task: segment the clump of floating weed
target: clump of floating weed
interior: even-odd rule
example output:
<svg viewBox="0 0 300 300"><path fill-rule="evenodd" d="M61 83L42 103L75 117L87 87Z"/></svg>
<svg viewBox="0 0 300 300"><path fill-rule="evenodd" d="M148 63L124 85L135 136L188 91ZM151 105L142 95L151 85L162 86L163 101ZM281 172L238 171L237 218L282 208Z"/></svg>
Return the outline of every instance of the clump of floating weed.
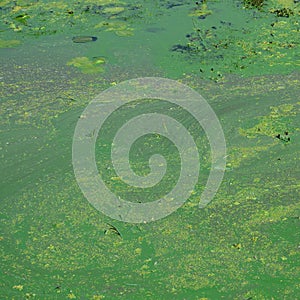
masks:
<svg viewBox="0 0 300 300"><path fill-rule="evenodd" d="M255 8L260 9L262 8L264 4L264 0L245 0L243 1L246 8Z"/></svg>
<svg viewBox="0 0 300 300"><path fill-rule="evenodd" d="M91 60L87 57L78 57L74 58L67 63L68 66L73 66L81 70L82 72L86 74L90 74L102 72L104 71L103 66L102 66L105 62L106 61L102 58L98 58L94 60Z"/></svg>

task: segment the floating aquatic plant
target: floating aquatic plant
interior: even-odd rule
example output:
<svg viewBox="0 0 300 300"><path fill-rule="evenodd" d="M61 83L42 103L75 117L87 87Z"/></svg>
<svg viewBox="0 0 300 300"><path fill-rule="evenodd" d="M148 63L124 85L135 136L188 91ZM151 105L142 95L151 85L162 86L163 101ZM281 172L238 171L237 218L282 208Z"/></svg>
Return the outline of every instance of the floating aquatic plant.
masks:
<svg viewBox="0 0 300 300"><path fill-rule="evenodd" d="M102 22L96 25L95 28L96 29L102 29L105 31L111 31L118 35L119 36L132 36L133 34L133 28L130 28L125 22L119 21L115 21L111 22Z"/></svg>
<svg viewBox="0 0 300 300"><path fill-rule="evenodd" d="M0 40L0 48L10 48L18 46L21 42L18 40Z"/></svg>
<svg viewBox="0 0 300 300"><path fill-rule="evenodd" d="M187 55L194 67L198 67L202 77L218 82L224 79L227 73L233 73L245 76L251 76L257 74L264 74L290 72L296 69L300 64L296 49L300 41L298 31L298 21L299 9L293 0L275 0L268 2L260 0L251 1L252 4L263 8L256 12L257 16L254 20L252 14L245 12L245 18L235 21L234 16L234 9L237 15L240 7L233 4L228 11L229 17L226 17L226 13L214 10L215 4L212 2L207 3L198 1L192 12L188 15L192 17L193 29L190 33L186 34L187 42L180 44L176 44L169 50ZM215 24L211 22L215 20Z"/></svg>
<svg viewBox="0 0 300 300"><path fill-rule="evenodd" d="M253 127L246 129L240 129L239 131L241 135L250 138L254 138L259 135L263 135L271 137L280 139L280 135L285 136L287 141L290 129L291 118L295 117L299 109L296 105L288 104L283 104L275 108L274 106L270 107L271 111L269 115L258 118L258 123Z"/></svg>
<svg viewBox="0 0 300 300"><path fill-rule="evenodd" d="M261 9L264 4L264 0L245 0L243 1L246 8L254 8Z"/></svg>
<svg viewBox="0 0 300 300"><path fill-rule="evenodd" d="M107 7L103 9L103 13L108 14L115 15L120 13L124 11L126 9L123 7Z"/></svg>
<svg viewBox="0 0 300 300"><path fill-rule="evenodd" d="M14 1L1 1L0 5L4 26L16 32L21 31L26 34L42 35L47 34L52 34L67 29L82 28L82 25L90 24L90 26L94 26L99 22L99 18L104 21L112 18L117 19L119 14L123 14L123 12L127 12L126 18L130 17L131 12L127 10L128 5L124 2L119 1L101 0L89 0L84 2L72 1L49 2L39 1L30 3L27 1L18 1L18 4ZM120 35L131 35L127 28L128 34L125 33L125 28L122 28Z"/></svg>
<svg viewBox="0 0 300 300"><path fill-rule="evenodd" d="M202 5L198 4L197 3L196 9L195 7L189 15L190 16L202 18L204 18L209 15L212 14L212 11L208 9L207 4L205 3L200 4Z"/></svg>
<svg viewBox="0 0 300 300"><path fill-rule="evenodd" d="M73 66L81 70L81 72L86 73L84 74L89 74L102 72L104 71L103 66L103 65L105 62L104 58L98 58L94 60L91 60L87 57L78 57L74 58L67 63L68 66Z"/></svg>
<svg viewBox="0 0 300 300"><path fill-rule="evenodd" d="M116 5L124 3L124 2L116 0L88 0L84 2L89 3L91 3L96 5L100 5L104 6L109 5Z"/></svg>

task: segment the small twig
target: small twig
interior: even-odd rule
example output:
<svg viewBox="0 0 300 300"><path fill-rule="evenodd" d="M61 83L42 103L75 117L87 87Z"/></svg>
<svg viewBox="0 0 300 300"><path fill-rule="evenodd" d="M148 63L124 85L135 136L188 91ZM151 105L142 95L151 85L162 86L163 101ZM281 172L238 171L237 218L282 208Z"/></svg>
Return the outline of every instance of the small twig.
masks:
<svg viewBox="0 0 300 300"><path fill-rule="evenodd" d="M109 230L110 230L121 237L122 239L123 237L119 230L113 225L109 223L105 223L111 227L109 229L104 231L104 234L107 234Z"/></svg>

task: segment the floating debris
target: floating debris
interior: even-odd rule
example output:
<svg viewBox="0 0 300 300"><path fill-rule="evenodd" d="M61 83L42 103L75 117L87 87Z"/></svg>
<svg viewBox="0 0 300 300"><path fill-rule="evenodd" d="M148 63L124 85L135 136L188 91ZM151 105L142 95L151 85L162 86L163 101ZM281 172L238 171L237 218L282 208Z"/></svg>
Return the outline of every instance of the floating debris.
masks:
<svg viewBox="0 0 300 300"><path fill-rule="evenodd" d="M286 132L285 130L284 135L278 134L274 137L284 142L290 142L290 137L288 136L289 134L287 130Z"/></svg>
<svg viewBox="0 0 300 300"><path fill-rule="evenodd" d="M83 43L92 42L97 40L97 37L93 36L75 36L77 37L73 37L72 40L75 43Z"/></svg>
<svg viewBox="0 0 300 300"><path fill-rule="evenodd" d="M104 229L104 234L109 234L107 233L111 232L121 237L122 238L123 238L119 230L113 225L109 223L105 223L110 226L109 227L109 228L105 230Z"/></svg>

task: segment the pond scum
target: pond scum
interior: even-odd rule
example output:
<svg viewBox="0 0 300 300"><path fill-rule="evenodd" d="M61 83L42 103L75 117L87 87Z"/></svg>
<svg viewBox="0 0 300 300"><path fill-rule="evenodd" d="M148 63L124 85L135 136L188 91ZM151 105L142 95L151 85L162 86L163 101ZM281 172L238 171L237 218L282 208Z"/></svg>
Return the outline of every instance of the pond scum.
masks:
<svg viewBox="0 0 300 300"><path fill-rule="evenodd" d="M190 31L169 49L170 55L193 66L193 73L184 72L177 79L198 91L209 101L221 120L227 142L227 171L219 191L210 205L199 211L198 204L205 180L201 179L192 196L176 213L156 222L137 225L127 224L109 219L88 205L75 180L71 163L72 137L77 120L82 110L99 91L126 79L140 75L111 68L108 75L109 62L104 57L76 56L54 66L35 60L23 62L13 57L12 62L3 60L0 76L1 145L3 170L1 180L1 231L0 235L1 267L0 298L9 299L237 299L297 299L299 292L299 184L300 132L299 113L300 109L299 90L299 2L290 0L252 1L133 1L53 1L0 1L2 25L0 35L0 45L5 56L22 47L30 41L38 43L38 38L67 32L70 36L79 36L87 23L97 33L111 34L116 38L125 39L134 36L137 26L178 9L186 9L186 21L191 23ZM208 173L209 163L208 145L200 137L199 144L204 161L202 166L204 174ZM114 177L112 186L117 190L122 187ZM235 24L233 15L240 13L243 17Z"/></svg>
<svg viewBox="0 0 300 300"><path fill-rule="evenodd" d="M289 0L255 1L246 0L242 1L228 1L227 6L218 9L219 1L211 1L189 2L189 21L193 26L192 31L186 34L187 43L183 44L175 44L170 50L188 55L191 63L197 64L203 78L207 78L217 81L222 80L225 74L236 73L243 76L259 74L290 72L300 65L297 49L299 45L299 5L297 1ZM34 3L29 3L25 1L0 1L3 23L2 32L17 33L13 36L22 35L40 36L83 29L88 24L89 28L99 31L111 32L122 37L128 37L134 35L134 24L146 19L149 14L147 5L136 2L90 0L82 2L75 1L65 2L38 1ZM163 8L168 10L185 4L181 1L172 5L167 1L154 1L153 5L158 9L156 15L163 14ZM11 47L17 45L15 40L0 40L0 47ZM242 9L251 10L252 14L241 18L237 18L237 22L232 21L238 14L243 15ZM91 64L87 61L87 67ZM159 4L161 8L155 6Z"/></svg>

